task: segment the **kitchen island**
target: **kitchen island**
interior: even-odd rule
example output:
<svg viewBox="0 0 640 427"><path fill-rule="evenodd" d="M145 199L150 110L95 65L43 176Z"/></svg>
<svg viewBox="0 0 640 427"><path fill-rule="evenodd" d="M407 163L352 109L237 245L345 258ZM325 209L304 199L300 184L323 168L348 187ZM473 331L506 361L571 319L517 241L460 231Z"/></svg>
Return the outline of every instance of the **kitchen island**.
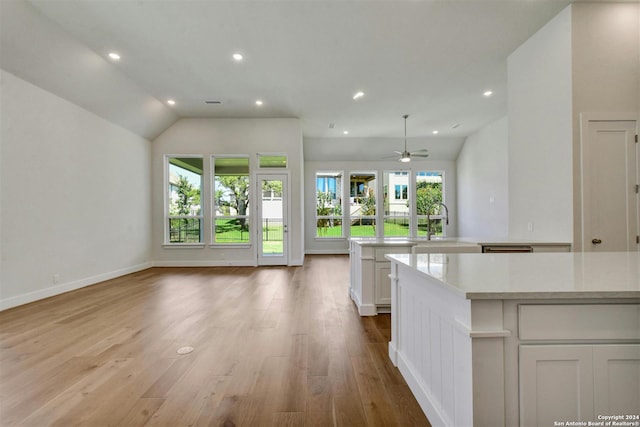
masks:
<svg viewBox="0 0 640 427"><path fill-rule="evenodd" d="M385 256L391 261L392 339L389 345L389 356L401 372L433 426L552 426L569 421L603 421L598 416L621 415L637 416L640 411L640 256L638 252L606 253L458 254L393 254Z"/></svg>
<svg viewBox="0 0 640 427"><path fill-rule="evenodd" d="M459 237L428 240L424 238L387 238L362 237L350 239L350 296L356 305L361 316L368 316L375 315L381 312L390 312L391 302L391 285L389 279L391 266L385 255L391 253L423 253L428 252L451 253L473 253L503 251L562 252L568 252L571 248L571 243L555 242L538 242L518 240L504 238L498 239Z"/></svg>

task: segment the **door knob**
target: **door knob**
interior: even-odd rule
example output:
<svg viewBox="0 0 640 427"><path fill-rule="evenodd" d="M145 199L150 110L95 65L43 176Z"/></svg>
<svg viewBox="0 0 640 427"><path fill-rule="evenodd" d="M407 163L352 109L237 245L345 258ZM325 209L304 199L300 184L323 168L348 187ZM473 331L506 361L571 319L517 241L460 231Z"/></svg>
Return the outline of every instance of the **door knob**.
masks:
<svg viewBox="0 0 640 427"><path fill-rule="evenodd" d="M597 245L602 243L602 240L600 239L595 238L593 239L592 240L592 244Z"/></svg>

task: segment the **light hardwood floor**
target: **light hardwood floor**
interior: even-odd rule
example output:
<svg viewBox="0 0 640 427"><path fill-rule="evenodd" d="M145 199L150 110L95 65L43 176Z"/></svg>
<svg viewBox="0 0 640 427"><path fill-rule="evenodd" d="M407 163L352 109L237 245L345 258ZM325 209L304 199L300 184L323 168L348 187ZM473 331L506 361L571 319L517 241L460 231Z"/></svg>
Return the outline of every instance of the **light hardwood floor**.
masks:
<svg viewBox="0 0 640 427"><path fill-rule="evenodd" d="M348 256L307 256L303 267L236 268L154 268L0 313L0 425L5 426L154 426L428 426L429 424L397 369L388 361L387 346L390 336L390 316L359 317L348 295ZM195 348L191 354L179 355L176 351L185 345Z"/></svg>

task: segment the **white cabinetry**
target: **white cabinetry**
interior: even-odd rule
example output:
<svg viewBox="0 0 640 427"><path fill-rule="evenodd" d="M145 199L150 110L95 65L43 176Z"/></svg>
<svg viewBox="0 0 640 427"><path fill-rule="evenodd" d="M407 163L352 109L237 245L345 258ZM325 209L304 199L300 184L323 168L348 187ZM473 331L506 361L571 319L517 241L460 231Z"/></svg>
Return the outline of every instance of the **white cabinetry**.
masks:
<svg viewBox="0 0 640 427"><path fill-rule="evenodd" d="M375 262L375 302L376 306L391 306L391 288L389 276L391 269L389 262Z"/></svg>
<svg viewBox="0 0 640 427"><path fill-rule="evenodd" d="M553 345L555 346L522 345L520 349L520 418L521 426L529 426L533 427L546 425L553 426L555 421L567 421L594 420L593 413L593 363L590 346Z"/></svg>
<svg viewBox="0 0 640 427"><path fill-rule="evenodd" d="M392 328L389 355L433 425L452 426L554 426L556 422L597 422L599 415L638 415L640 398L640 304L639 255L631 253L593 254L572 253L568 254L502 254L495 256L484 254L449 254L391 255ZM554 271L553 275L542 275L541 271Z"/></svg>
<svg viewBox="0 0 640 427"><path fill-rule="evenodd" d="M414 243L407 241L398 240L391 243L377 240L367 241L358 241L352 240L350 250L351 275L350 280L350 296L357 306L360 316L376 315L380 312L388 312L391 305L390 263L385 257L386 254L402 254L409 253Z"/></svg>
<svg viewBox="0 0 640 427"><path fill-rule="evenodd" d="M603 344L604 341L640 341L640 304L590 304L522 304L518 305L519 321L519 364L520 422L522 426L552 425L556 421L570 420L586 422L596 420L598 415L637 413L640 396L640 344ZM554 344L559 341L569 343L580 340L580 344Z"/></svg>
<svg viewBox="0 0 640 427"><path fill-rule="evenodd" d="M640 400L640 345L521 345L519 353L520 359L520 420L522 426L532 426L553 425L557 421L595 421L598 415L617 414L637 414Z"/></svg>
<svg viewBox="0 0 640 427"><path fill-rule="evenodd" d="M594 385L594 399L595 405L594 414L638 414L640 410L640 345L599 345L593 347Z"/></svg>

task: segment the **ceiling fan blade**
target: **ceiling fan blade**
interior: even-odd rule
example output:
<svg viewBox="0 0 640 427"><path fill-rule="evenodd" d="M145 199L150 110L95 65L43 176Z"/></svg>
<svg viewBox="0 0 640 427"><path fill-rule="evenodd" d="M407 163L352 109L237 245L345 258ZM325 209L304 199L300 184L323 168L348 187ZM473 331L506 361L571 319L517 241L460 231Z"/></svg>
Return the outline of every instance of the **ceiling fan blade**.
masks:
<svg viewBox="0 0 640 427"><path fill-rule="evenodd" d="M392 152L399 154L397 155L401 155L404 153L400 151L395 151L395 150Z"/></svg>
<svg viewBox="0 0 640 427"><path fill-rule="evenodd" d="M429 157L429 154L421 154L411 153L411 156L414 157L420 157L424 158Z"/></svg>
<svg viewBox="0 0 640 427"><path fill-rule="evenodd" d="M424 153L428 152L428 149L421 149L417 150L411 152L413 153Z"/></svg>

